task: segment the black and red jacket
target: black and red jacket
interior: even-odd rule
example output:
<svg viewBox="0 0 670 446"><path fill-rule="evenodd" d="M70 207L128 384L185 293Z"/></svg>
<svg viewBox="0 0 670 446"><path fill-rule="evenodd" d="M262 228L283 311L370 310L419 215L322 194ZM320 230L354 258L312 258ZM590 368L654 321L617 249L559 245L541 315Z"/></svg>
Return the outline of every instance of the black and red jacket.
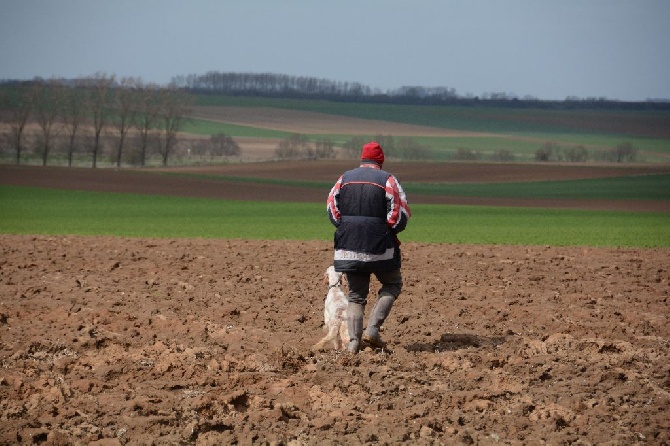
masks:
<svg viewBox="0 0 670 446"><path fill-rule="evenodd" d="M363 163L360 167L346 172L339 178L329 193L327 204L327 209L330 220L336 227L334 238L334 265L337 272L369 272L393 270L401 267L400 243L396 235L404 230L411 215L406 196L400 184L393 175L383 170L376 163Z"/></svg>

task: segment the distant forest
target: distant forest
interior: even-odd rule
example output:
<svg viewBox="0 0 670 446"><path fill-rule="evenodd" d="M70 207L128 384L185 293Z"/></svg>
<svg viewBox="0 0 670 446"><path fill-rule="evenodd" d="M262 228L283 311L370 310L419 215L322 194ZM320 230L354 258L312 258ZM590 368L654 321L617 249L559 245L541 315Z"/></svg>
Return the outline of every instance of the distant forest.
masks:
<svg viewBox="0 0 670 446"><path fill-rule="evenodd" d="M204 74L181 75L172 78L172 84L178 88L201 94L220 94L244 96L273 97L304 99L317 99L346 102L401 104L408 105L463 105L467 106L482 105L518 108L651 110L670 110L670 100L651 100L636 102L626 102L600 97L589 97L585 98L569 97L563 100L543 100L528 96L521 98L505 93L487 93L480 96L459 95L454 88L444 87L405 86L395 89L383 91L355 82L344 82L318 78L269 73L251 73L210 71Z"/></svg>
<svg viewBox="0 0 670 446"><path fill-rule="evenodd" d="M512 94L501 92L484 93L478 96L469 94L461 95L454 88L443 86L432 87L416 86L403 86L395 89L383 90L367 86L358 82L335 81L321 78L270 73L228 72L210 71L204 74L193 74L173 76L168 88L181 90L188 93L256 97L323 100L343 102L410 105L437 105L484 106L535 109L557 109L576 110L581 109L670 111L670 99L648 99L644 101L623 101L601 97L583 97L569 96L562 100L545 100L529 96L519 97ZM0 79L0 86L24 86L49 82L39 77L28 80L10 79ZM77 86L83 79L56 79L64 85ZM107 75L98 73L83 80ZM119 86L113 82L112 88ZM152 83L146 84L161 87Z"/></svg>

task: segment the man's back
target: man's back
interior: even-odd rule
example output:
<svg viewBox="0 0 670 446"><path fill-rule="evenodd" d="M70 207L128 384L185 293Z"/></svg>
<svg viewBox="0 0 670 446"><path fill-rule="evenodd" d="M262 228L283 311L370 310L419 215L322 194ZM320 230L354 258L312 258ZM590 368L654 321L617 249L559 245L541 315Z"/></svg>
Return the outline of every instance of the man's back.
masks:
<svg viewBox="0 0 670 446"><path fill-rule="evenodd" d="M365 167L361 167L345 172L342 177L342 183L339 198L339 208L341 216L358 216L377 217L385 220L387 209L386 203L385 184L388 177L388 173L382 170Z"/></svg>

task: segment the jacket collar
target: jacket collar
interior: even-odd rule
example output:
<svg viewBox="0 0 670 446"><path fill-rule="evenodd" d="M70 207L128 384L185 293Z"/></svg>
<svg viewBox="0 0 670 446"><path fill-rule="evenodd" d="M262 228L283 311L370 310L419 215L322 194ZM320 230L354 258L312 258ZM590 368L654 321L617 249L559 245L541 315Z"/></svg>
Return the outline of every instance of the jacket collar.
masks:
<svg viewBox="0 0 670 446"><path fill-rule="evenodd" d="M382 166L374 162L370 161L363 161L360 166L361 167L371 168L379 170L381 170Z"/></svg>

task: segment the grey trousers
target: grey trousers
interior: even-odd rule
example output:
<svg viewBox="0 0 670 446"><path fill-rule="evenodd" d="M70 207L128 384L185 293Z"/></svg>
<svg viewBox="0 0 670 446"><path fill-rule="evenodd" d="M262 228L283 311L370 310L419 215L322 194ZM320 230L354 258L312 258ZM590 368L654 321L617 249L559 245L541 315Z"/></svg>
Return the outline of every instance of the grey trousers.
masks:
<svg viewBox="0 0 670 446"><path fill-rule="evenodd" d="M366 305L369 292L371 273L351 272L346 272L346 276L349 290L348 301L357 304ZM392 271L377 272L373 274L382 285L378 292L378 296L388 294L396 298L400 295L403 284L400 268Z"/></svg>

